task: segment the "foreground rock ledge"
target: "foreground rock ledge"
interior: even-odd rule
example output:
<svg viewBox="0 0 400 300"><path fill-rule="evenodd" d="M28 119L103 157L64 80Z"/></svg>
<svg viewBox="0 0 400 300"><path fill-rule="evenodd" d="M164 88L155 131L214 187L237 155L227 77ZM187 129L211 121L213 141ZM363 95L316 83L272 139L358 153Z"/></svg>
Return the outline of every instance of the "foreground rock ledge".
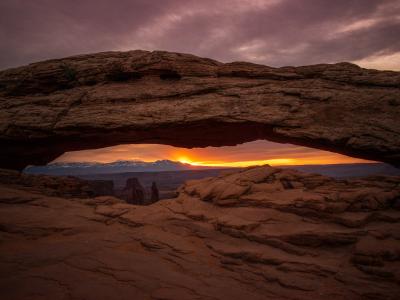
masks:
<svg viewBox="0 0 400 300"><path fill-rule="evenodd" d="M400 165L400 130L399 125L400 101L400 72L367 70L348 63L316 65L312 66L275 68L248 63L238 62L225 64L209 59L186 54L155 51L151 52L137 50L126 52L107 52L46 61L0 72L0 167L21 169L30 164L45 164L67 151L102 147L125 143L159 143L187 147L232 145L257 139L263 139L324 149L357 157Z"/></svg>
<svg viewBox="0 0 400 300"><path fill-rule="evenodd" d="M400 194L399 177L378 177L341 181L322 176L264 166L201 180L191 181L182 186L177 199L165 200L149 206L136 206L127 204L113 197L100 197L89 199L68 199L46 196L47 190L42 187L40 195L32 186L25 185L23 178L0 185L0 291L5 299L212 299L397 299L400 292Z"/></svg>

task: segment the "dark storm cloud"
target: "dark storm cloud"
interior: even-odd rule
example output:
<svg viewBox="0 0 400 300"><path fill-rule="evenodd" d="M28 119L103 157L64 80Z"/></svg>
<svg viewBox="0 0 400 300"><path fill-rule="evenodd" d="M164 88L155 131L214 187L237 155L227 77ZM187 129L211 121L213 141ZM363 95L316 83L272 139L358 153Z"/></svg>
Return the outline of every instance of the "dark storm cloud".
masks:
<svg viewBox="0 0 400 300"><path fill-rule="evenodd" d="M400 52L400 0L334 0L272 0L268 1L252 0L188 1L170 0L135 0L130 1L84 0L77 1L37 0L28 1L2 0L0 4L0 68L10 67L45 59L84 53L112 50L144 49L153 50L158 49L181 52L187 52L224 61L245 60L274 66L311 64L323 62L352 61L364 60L377 55L392 55Z"/></svg>

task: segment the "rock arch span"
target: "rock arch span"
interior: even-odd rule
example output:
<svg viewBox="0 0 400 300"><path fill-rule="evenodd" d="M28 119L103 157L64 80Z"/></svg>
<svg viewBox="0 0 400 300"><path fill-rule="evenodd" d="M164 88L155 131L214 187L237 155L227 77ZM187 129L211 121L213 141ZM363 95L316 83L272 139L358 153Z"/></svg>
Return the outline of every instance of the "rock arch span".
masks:
<svg viewBox="0 0 400 300"><path fill-rule="evenodd" d="M398 166L400 161L400 72L368 70L349 63L327 64L299 67L275 68L243 62L223 63L187 54L137 50L126 52L109 52L77 56L41 62L0 72L0 168L21 169L30 164L45 164L67 151L79 150L103 147L126 143L155 143L186 147L233 145L258 139L264 139L322 149L361 158L386 162Z"/></svg>

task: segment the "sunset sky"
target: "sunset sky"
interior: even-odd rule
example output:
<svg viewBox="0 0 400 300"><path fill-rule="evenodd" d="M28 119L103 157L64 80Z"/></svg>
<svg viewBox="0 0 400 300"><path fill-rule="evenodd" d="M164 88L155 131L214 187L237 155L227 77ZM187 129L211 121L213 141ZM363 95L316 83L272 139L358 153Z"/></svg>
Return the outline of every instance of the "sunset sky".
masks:
<svg viewBox="0 0 400 300"><path fill-rule="evenodd" d="M32 1L14 0L1 0L0 5L0 69L18 66L41 60L102 51L122 51L135 49L183 52L216 59L223 62L246 61L273 66L302 65L348 61L370 68L393 70L400 70L400 0L394 0L181 0L36 0ZM358 160L331 153L289 145L280 145L262 141L258 141L234 147L210 148L189 150L160 145L126 145L67 154L60 157L58 161L112 161L122 159L138 159L149 161L160 159L180 160L200 164L248 164L264 161L280 164L359 162Z"/></svg>
<svg viewBox="0 0 400 300"><path fill-rule="evenodd" d="M61 162L81 162L85 161L98 162L111 162L117 160L135 160L152 161L165 159L198 165L217 166L230 166L239 167L264 164L279 165L325 164L342 163L358 163L367 161L353 158L329 152L287 144L282 144L274 143L262 140L259 140L234 146L222 147L213 147L186 149L163 145L140 144L136 145L123 145L93 150L69 152L58 158L56 161Z"/></svg>

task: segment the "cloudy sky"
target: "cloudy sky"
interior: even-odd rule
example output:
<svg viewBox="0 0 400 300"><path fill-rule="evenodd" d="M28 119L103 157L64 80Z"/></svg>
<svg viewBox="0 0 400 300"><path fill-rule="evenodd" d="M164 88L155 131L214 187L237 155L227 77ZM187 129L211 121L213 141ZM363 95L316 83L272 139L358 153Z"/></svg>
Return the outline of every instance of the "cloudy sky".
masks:
<svg viewBox="0 0 400 300"><path fill-rule="evenodd" d="M124 50L137 49L185 52L216 59L225 62L237 60L243 60L275 66L312 64L326 62L353 61L367 67L400 70L400 0L200 0L11 0L0 0L0 69L26 64L35 61L78 54L114 50Z"/></svg>
<svg viewBox="0 0 400 300"><path fill-rule="evenodd" d="M36 61L79 54L113 50L120 51L135 49L162 50L191 53L225 62L242 60L274 66L301 65L350 61L369 68L400 70L400 0L200 0L12 0L0 0L0 69L18 66ZM190 150L157 145L127 145L74 153L67 153L58 160L73 161L93 160L100 161L110 161L118 159L141 159L145 160L170 159L210 164L221 163L240 163L244 161L268 161L293 163L294 158L298 163L317 162L357 162L346 157L312 149L288 145L281 145L263 141L258 141L235 147L211 148Z"/></svg>

